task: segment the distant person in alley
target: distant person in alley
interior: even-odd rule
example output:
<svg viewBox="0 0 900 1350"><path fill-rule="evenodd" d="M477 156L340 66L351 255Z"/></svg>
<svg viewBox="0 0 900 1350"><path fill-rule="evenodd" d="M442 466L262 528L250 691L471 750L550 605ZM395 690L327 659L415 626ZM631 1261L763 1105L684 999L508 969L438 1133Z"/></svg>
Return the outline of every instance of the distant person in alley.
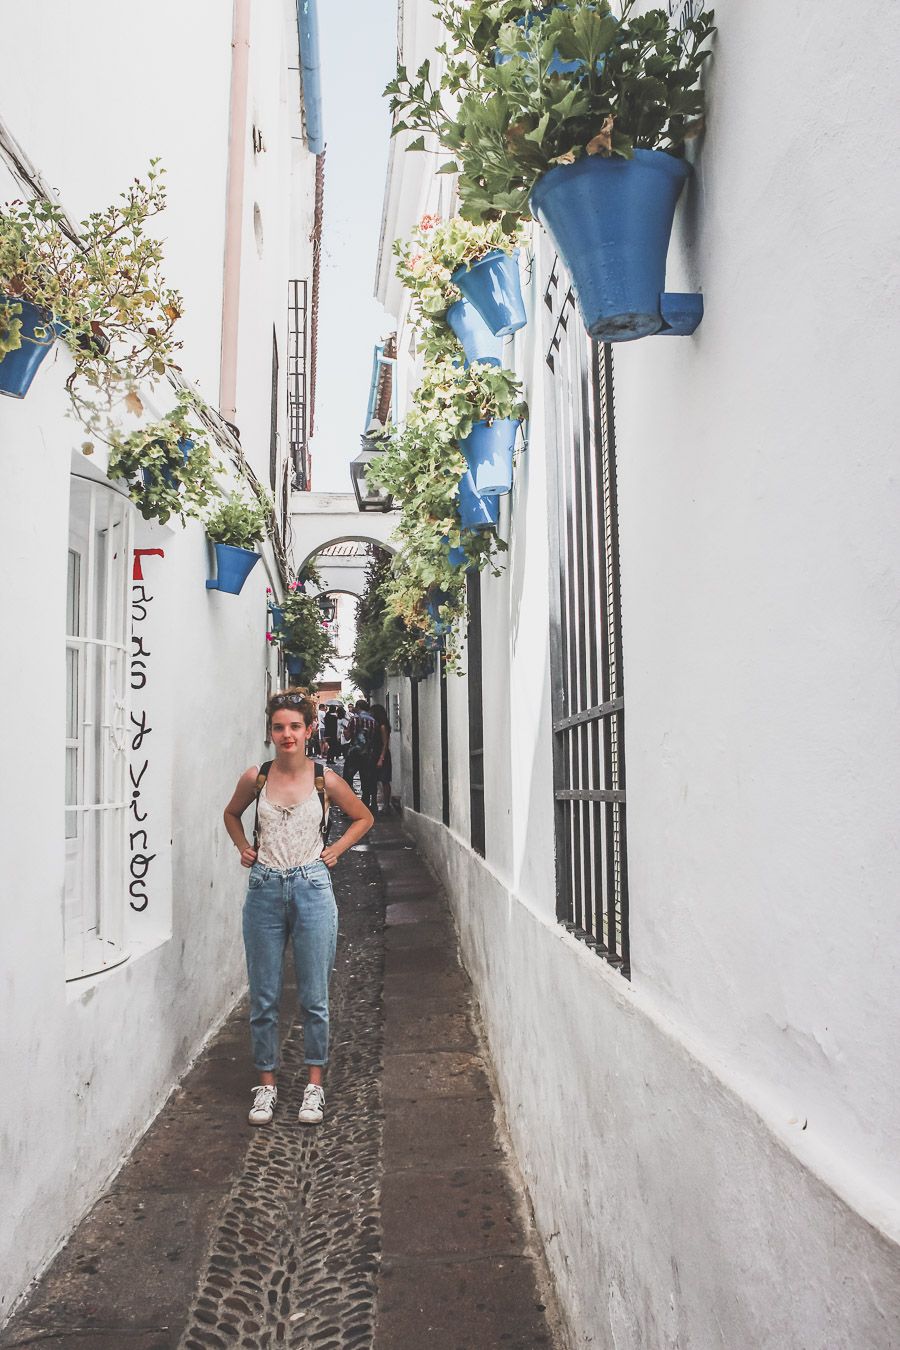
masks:
<svg viewBox="0 0 900 1350"><path fill-rule="evenodd" d="M357 771L360 777L360 786L362 801L369 809L374 811L378 777L377 763L381 746L381 739L377 723L370 711L368 702L360 698L356 703L352 714L347 721L343 733L345 759L343 777L352 787Z"/></svg>
<svg viewBox="0 0 900 1350"><path fill-rule="evenodd" d="M272 695L266 707L276 759L245 770L224 813L225 827L250 875L243 911L243 930L249 982L251 1043L258 1079L248 1120L253 1125L270 1124L277 1104L276 1076L280 1058L278 1017L286 945L292 944L309 1079L297 1118L302 1124L318 1125L324 1117L323 1069L328 1060L329 982L335 959L338 919L330 873L341 855L366 834L373 824L373 815L343 779L307 755L308 742L317 728L316 705L301 691L290 689ZM329 813L332 800L350 819L350 826L334 844L328 845ZM255 802L254 839L248 842L241 817Z"/></svg>

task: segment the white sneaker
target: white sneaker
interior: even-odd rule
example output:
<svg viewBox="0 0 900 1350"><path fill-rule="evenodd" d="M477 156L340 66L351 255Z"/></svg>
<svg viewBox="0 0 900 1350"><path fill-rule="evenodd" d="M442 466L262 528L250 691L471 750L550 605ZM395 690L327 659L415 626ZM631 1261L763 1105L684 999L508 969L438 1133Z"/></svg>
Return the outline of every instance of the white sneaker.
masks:
<svg viewBox="0 0 900 1350"><path fill-rule="evenodd" d="M256 1125L266 1125L272 1122L275 1107L277 1103L277 1088L273 1085L260 1085L251 1090L255 1093L253 1104L248 1116L249 1123Z"/></svg>
<svg viewBox="0 0 900 1350"><path fill-rule="evenodd" d="M298 1115L298 1122L308 1124L317 1124L322 1122L324 1116L325 1100L323 1089L318 1085L310 1083L305 1088L303 1099Z"/></svg>

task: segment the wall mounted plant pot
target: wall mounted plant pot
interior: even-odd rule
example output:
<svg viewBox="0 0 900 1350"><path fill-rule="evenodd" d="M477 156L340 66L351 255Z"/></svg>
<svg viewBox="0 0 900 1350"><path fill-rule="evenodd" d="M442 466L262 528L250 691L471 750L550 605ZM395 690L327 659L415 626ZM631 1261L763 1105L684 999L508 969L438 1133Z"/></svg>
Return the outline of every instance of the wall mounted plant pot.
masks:
<svg viewBox="0 0 900 1350"><path fill-rule="evenodd" d="M284 623L284 613L283 608L272 604L268 607L271 615L271 631L276 632L280 631Z"/></svg>
<svg viewBox="0 0 900 1350"><path fill-rule="evenodd" d="M426 611L432 620L435 634L440 634L448 632L452 625L440 618L440 607L448 602L450 597L446 591L435 588L428 593L424 603Z"/></svg>
<svg viewBox="0 0 900 1350"><path fill-rule="evenodd" d="M664 295L666 258L676 203L691 169L687 163L664 152L638 149L630 161L615 157L585 156L571 164L555 166L539 179L531 193L532 212L547 231L569 273L583 321L592 337L611 342L632 340L662 331L665 325L664 311L667 301L687 298ZM673 331L694 331L683 327Z"/></svg>
<svg viewBox="0 0 900 1350"><path fill-rule="evenodd" d="M443 651L445 647L445 640L443 636L429 636L424 639L425 649L430 652L434 652Z"/></svg>
<svg viewBox="0 0 900 1350"><path fill-rule="evenodd" d="M6 353L0 360L0 393L19 399L25 398L40 365L60 334L64 331L64 326L52 320L47 312L24 299L3 295L0 299L0 309L15 304L21 305L20 328L21 346L17 349Z"/></svg>
<svg viewBox="0 0 900 1350"><path fill-rule="evenodd" d="M179 488L179 482L170 467L166 466L161 468L160 475L163 482L170 488L175 489ZM182 437L177 444L181 452L184 465L188 462L190 452L194 445L193 439ZM145 486L151 486L153 479L153 471L145 468L140 471Z"/></svg>
<svg viewBox="0 0 900 1350"><path fill-rule="evenodd" d="M471 472L476 492L483 497L503 495L511 490L513 470L513 454L519 421L508 418L492 422L482 421L475 423L469 436L459 443Z"/></svg>
<svg viewBox="0 0 900 1350"><path fill-rule="evenodd" d="M471 472L468 468L460 479L458 503L460 523L463 528L474 530L492 529L497 527L499 520L499 501L497 497L483 497L477 492Z"/></svg>
<svg viewBox="0 0 900 1350"><path fill-rule="evenodd" d="M493 250L477 261L456 269L452 274L452 281L476 309L494 336L506 336L524 326L527 321L522 297L518 265L518 248L512 256L501 250Z"/></svg>
<svg viewBox="0 0 900 1350"><path fill-rule="evenodd" d="M447 323L461 344L466 358L464 365L467 366L474 361L499 367L502 363L503 338L495 335L487 325L479 312L471 302L463 298L448 309L446 316Z"/></svg>
<svg viewBox="0 0 900 1350"><path fill-rule="evenodd" d="M468 556L464 548L458 546L454 547L449 547L449 541L445 540L445 544L448 562L452 568L462 568L468 566Z"/></svg>
<svg viewBox="0 0 900 1350"><path fill-rule="evenodd" d="M231 594L239 594L250 572L260 558L260 554L255 551L219 543L215 543L217 577L213 580L206 580L206 587Z"/></svg>
<svg viewBox="0 0 900 1350"><path fill-rule="evenodd" d="M292 681L298 680L302 677L304 665L304 661L302 657L285 654L285 667L289 677Z"/></svg>

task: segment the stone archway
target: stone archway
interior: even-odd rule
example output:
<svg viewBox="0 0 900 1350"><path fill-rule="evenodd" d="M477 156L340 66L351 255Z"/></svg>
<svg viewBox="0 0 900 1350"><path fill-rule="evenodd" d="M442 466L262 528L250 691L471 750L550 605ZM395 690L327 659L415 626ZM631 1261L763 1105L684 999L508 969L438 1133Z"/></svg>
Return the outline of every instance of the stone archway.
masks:
<svg viewBox="0 0 900 1350"><path fill-rule="evenodd" d="M375 544L396 552L393 535L399 520L399 512L359 512L353 493L296 493L292 494L291 507L291 529L294 560L298 570L312 557L330 545L355 541Z"/></svg>

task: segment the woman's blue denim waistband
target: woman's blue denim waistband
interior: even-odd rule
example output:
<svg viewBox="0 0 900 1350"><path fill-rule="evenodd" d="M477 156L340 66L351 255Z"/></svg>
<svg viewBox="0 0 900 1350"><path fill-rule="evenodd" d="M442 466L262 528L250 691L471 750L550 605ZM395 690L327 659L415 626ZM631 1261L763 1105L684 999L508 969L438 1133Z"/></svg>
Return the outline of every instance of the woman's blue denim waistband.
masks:
<svg viewBox="0 0 900 1350"><path fill-rule="evenodd" d="M330 874L326 864L319 858L309 863L286 869L280 869L259 863L255 861L250 870L255 871L266 878L287 878L299 875L305 877L314 869L323 869Z"/></svg>

